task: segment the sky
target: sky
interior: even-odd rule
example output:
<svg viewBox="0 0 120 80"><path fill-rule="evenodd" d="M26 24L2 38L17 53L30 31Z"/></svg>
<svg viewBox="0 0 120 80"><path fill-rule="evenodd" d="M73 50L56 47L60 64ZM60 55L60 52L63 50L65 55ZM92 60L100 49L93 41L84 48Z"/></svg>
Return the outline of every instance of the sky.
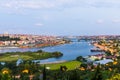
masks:
<svg viewBox="0 0 120 80"><path fill-rule="evenodd" d="M120 33L120 0L0 0L0 33L4 33L7 32L13 34L30 34L49 35L94 35L119 35Z"/></svg>

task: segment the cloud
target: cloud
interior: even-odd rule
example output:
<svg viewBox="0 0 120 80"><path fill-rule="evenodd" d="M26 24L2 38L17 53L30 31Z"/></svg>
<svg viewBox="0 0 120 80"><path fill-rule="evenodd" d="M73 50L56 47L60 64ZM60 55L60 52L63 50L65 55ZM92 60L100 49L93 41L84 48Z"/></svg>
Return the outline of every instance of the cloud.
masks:
<svg viewBox="0 0 120 80"><path fill-rule="evenodd" d="M8 1L10 0L4 0L6 1L1 1L0 6L7 8L27 8L36 9L49 8L53 8L63 5L68 4L74 2L74 0L35 0L37 1L33 0L28 0L30 1L24 0L14 0Z"/></svg>
<svg viewBox="0 0 120 80"><path fill-rule="evenodd" d="M105 23L104 22L104 20L100 19L99 18L96 22L99 24Z"/></svg>
<svg viewBox="0 0 120 80"><path fill-rule="evenodd" d="M35 26L39 26L40 27L44 25L41 23L36 23Z"/></svg>
<svg viewBox="0 0 120 80"><path fill-rule="evenodd" d="M112 22L115 23L120 23L120 19L113 19Z"/></svg>
<svg viewBox="0 0 120 80"><path fill-rule="evenodd" d="M87 0L86 4L87 2L89 6L90 7L94 7L99 8L103 7L104 8L114 8L118 7L119 9L120 5L120 0Z"/></svg>
<svg viewBox="0 0 120 80"><path fill-rule="evenodd" d="M17 9L21 8L25 9L23 8L27 9L25 8L29 9L27 8L34 9L44 9L42 8L47 9L55 8L64 7L73 7L77 6L84 7L111 7L118 6L118 8L120 4L120 0L2 0L4 1L0 1L0 6L8 8L17 8Z"/></svg>
<svg viewBox="0 0 120 80"><path fill-rule="evenodd" d="M10 8L13 6L11 4L7 3L6 3L2 5L5 7Z"/></svg>
<svg viewBox="0 0 120 80"><path fill-rule="evenodd" d="M33 9L37 9L46 8L50 8L55 6L53 4L49 4L49 2L41 1L35 0L37 1L31 0L28 1L24 0L13 0L11 1L3 1L1 4L0 2L0 6L4 7L2 8L7 8L20 9L20 8L25 9L27 8L28 10L28 8Z"/></svg>
<svg viewBox="0 0 120 80"><path fill-rule="evenodd" d="M85 7L90 8L94 8L92 7L99 8L120 8L120 0L1 0L0 3L0 9L1 7L4 11L6 8L6 11L17 12L24 12L24 10L28 9L26 10L34 9L34 10L36 9L39 10L37 9L41 10L39 9L43 10L47 10L56 9L54 10L61 9L59 10L66 8L71 8L76 7L87 8Z"/></svg>

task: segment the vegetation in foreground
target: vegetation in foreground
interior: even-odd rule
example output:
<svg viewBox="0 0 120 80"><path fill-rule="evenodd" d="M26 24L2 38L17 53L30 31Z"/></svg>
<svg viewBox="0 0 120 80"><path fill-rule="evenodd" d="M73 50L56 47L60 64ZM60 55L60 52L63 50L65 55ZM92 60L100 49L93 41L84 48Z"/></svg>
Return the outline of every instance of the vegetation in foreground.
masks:
<svg viewBox="0 0 120 80"><path fill-rule="evenodd" d="M59 64L59 62L56 67L54 66L52 66L52 65L57 65L55 64L51 64L51 69L50 67L50 69L47 68L48 65L44 65L44 66L38 63L37 63L30 61L24 61L22 62L18 65L16 65L16 62L6 62L4 65L0 64L0 80L30 80L30 78L32 78L31 80L49 80L47 79L52 80L57 80L56 78L54 79L54 76L56 76L56 73L59 72L60 72L60 76L64 74L61 73L65 73L62 71L66 71L70 70L69 71L73 70L77 67L79 67L78 65L81 63L77 61L70 61L62 63ZM74 64L72 67L70 65L71 63ZM59 66L60 65L62 66ZM68 68L69 67L71 68Z"/></svg>
<svg viewBox="0 0 120 80"><path fill-rule="evenodd" d="M51 63L51 68L48 68L48 65L44 65L44 66L40 64L30 61L22 61L24 62L20 63L17 67L15 62L6 62L6 64L4 65L1 64L0 67L0 79L3 80L120 80L120 71L119 67L120 65L120 61L116 62L114 62L103 65L98 64L97 66L92 65L94 64L88 64L90 65L76 61L65 62L63 63L58 64L58 66L55 67L54 65L57 65L53 63L53 68ZM69 68L70 66L67 66L71 63L71 65L73 64L77 64L76 63L80 64L79 66L77 65L72 66L75 67L73 68ZM59 66L59 69L58 67Z"/></svg>
<svg viewBox="0 0 120 80"><path fill-rule="evenodd" d="M18 59L27 60L37 60L35 59L39 60L49 58L56 57L57 58L62 56L64 55L60 52L45 52L41 50L34 52L9 52L2 54L0 54L0 61L3 62L1 61L6 62L10 61L9 62L13 61L17 61Z"/></svg>
<svg viewBox="0 0 120 80"><path fill-rule="evenodd" d="M67 70L73 70L79 67L81 63L82 62L78 61L74 60L75 61L70 61L62 63L49 64L45 64L47 65L45 66L50 68L50 70L56 70L60 69L60 66L66 66L67 68Z"/></svg>

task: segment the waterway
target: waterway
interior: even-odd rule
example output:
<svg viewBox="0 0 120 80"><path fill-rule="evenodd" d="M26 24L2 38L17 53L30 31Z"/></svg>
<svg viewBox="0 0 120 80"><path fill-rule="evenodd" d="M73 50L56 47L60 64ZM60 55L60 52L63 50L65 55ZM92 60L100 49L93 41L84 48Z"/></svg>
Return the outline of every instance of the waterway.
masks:
<svg viewBox="0 0 120 80"><path fill-rule="evenodd" d="M91 43L84 41L80 41L82 42L73 42L69 44L65 44L56 46L41 48L26 48L28 49L16 48L4 49L0 49L0 53L11 52L18 52L16 51L20 52L18 51L22 52L31 51L36 51L42 49L42 50L50 52L59 51L63 53L63 56L59 58L51 58L43 60L40 60L41 63L50 62L63 61L67 61L76 59L76 57L81 56L85 57L85 56L97 54L101 53L99 52L91 52L90 49L95 47L92 45L89 44Z"/></svg>

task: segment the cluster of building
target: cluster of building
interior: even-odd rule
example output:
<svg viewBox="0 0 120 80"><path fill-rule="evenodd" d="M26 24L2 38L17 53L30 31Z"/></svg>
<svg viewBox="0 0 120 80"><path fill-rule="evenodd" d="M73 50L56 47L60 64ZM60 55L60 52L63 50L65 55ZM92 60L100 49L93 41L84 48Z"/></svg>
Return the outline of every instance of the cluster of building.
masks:
<svg viewBox="0 0 120 80"><path fill-rule="evenodd" d="M112 40L116 39L120 40L120 35L101 35L97 36L78 36L76 37L80 40Z"/></svg>
<svg viewBox="0 0 120 80"><path fill-rule="evenodd" d="M91 53L92 51L100 52L100 50L102 54L91 55L87 57L88 60L94 62L96 65L96 63L105 64L109 62L117 61L117 57L118 57L120 52L119 49L120 51L119 44L119 40L107 40L109 41L102 42L98 43L100 42L96 42L92 44L96 47L94 50L92 49Z"/></svg>
<svg viewBox="0 0 120 80"><path fill-rule="evenodd" d="M110 59L115 60L116 58L116 56L113 56L109 55L109 56L104 53L105 54L99 54L87 56L89 57L87 58L93 61L97 61L105 59Z"/></svg>
<svg viewBox="0 0 120 80"><path fill-rule="evenodd" d="M0 38L4 38L8 38L6 40L2 40L2 39L0 41L0 46L3 47L19 47L23 48L32 47L38 47L51 46L55 45L62 44L66 43L66 40L63 39L55 36L51 36L39 35L35 35L21 34L0 34Z"/></svg>

